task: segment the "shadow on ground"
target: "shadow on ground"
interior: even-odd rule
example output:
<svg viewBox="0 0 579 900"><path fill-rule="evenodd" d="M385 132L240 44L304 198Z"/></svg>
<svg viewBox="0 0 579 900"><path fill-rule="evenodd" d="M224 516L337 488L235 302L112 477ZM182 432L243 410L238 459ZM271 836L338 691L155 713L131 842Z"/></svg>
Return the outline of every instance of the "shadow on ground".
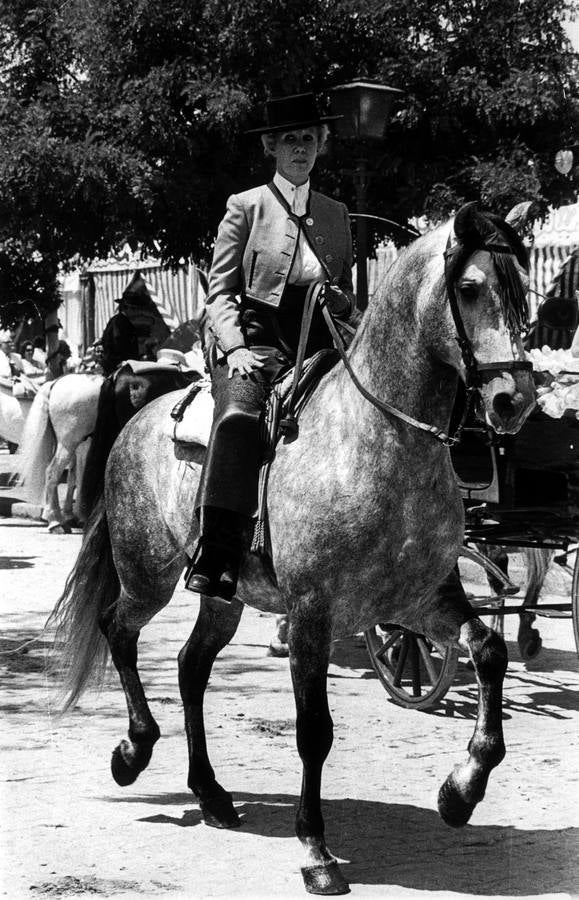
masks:
<svg viewBox="0 0 579 900"><path fill-rule="evenodd" d="M460 830L448 829L435 811L405 804L390 804L367 800L355 801L347 798L325 801L323 805L329 846L340 859L350 861L343 864L344 874L351 883L371 885L397 885L416 890L455 892L480 895L531 896L556 892L574 892L577 886L579 829L544 830L540 829L525 830L507 826L470 825ZM241 831L267 838L294 838L294 814L299 800L295 795L260 795L242 792L232 794L242 820ZM157 795L141 795L124 798L104 798L113 803L149 803L155 807L182 805L189 807L179 816L157 812L138 821L178 827L194 827L202 822L199 810L191 807L192 798L189 793Z"/></svg>

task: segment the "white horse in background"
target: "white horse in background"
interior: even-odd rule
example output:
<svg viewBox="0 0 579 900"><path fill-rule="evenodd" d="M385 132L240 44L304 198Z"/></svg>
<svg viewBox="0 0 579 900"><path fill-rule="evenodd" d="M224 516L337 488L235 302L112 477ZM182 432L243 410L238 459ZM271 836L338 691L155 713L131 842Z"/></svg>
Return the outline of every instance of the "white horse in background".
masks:
<svg viewBox="0 0 579 900"><path fill-rule="evenodd" d="M33 401L33 395L15 396L11 385L6 384L0 381L0 439L11 445L20 445L25 423Z"/></svg>
<svg viewBox="0 0 579 900"><path fill-rule="evenodd" d="M80 482L80 471L88 449L88 440L95 427L99 394L104 378L99 374L82 373L65 375L42 386L34 399L25 425L18 457L20 461L18 481L24 488L28 501L43 506L42 518L48 523L48 531L55 533L71 532L71 525L75 522L74 499L75 484ZM65 469L68 469L67 490L62 511L58 495L58 486Z"/></svg>

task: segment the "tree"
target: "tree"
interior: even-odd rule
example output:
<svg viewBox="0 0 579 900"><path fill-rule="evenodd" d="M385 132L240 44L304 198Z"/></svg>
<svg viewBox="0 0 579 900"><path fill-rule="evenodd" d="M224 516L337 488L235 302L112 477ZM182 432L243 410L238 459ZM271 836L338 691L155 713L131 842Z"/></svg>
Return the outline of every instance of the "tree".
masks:
<svg viewBox="0 0 579 900"><path fill-rule="evenodd" d="M329 87L363 74L404 90L380 152L368 147L379 175L373 183L371 212L402 222L425 213L434 221L446 216L466 200L477 199L499 213L523 199L536 200L539 211L577 198L578 169L563 177L553 166L555 151L575 143L579 119L579 70L562 25L563 13L576 5L565 0L281 0L101 0L0 0L3 95L0 115L0 287L10 284L0 301L4 323L16 310L5 302L31 299L46 309L55 303L54 278L58 267L80 257L93 257L130 238L159 253L169 263L188 257L207 262L227 195L267 179L270 171L258 142L243 132L259 121L263 101L269 96L311 89L327 104ZM353 184L348 172L355 151L334 141L333 153L317 165L316 181L320 188L353 206ZM21 274L7 282L10 270Z"/></svg>

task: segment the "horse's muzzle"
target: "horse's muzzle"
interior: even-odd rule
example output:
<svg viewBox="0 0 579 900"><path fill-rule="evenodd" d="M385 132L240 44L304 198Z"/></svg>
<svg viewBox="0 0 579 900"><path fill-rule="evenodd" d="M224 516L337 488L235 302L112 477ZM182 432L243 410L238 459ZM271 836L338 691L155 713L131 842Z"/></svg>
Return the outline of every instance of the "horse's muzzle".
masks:
<svg viewBox="0 0 579 900"><path fill-rule="evenodd" d="M479 367L483 380L481 394L488 422L497 433L513 434L518 432L536 404L536 395L532 372L532 363L524 361L514 361L507 364L491 364Z"/></svg>

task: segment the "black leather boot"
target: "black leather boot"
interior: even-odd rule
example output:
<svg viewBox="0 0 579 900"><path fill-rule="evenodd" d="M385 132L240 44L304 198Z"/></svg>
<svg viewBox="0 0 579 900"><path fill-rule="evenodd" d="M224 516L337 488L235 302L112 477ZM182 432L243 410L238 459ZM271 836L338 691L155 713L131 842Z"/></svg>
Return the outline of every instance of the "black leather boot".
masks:
<svg viewBox="0 0 579 900"><path fill-rule="evenodd" d="M215 596L230 601L235 594L243 545L243 518L234 512L207 507L202 511L202 533L194 557L185 574L185 585L188 590L211 597Z"/></svg>

